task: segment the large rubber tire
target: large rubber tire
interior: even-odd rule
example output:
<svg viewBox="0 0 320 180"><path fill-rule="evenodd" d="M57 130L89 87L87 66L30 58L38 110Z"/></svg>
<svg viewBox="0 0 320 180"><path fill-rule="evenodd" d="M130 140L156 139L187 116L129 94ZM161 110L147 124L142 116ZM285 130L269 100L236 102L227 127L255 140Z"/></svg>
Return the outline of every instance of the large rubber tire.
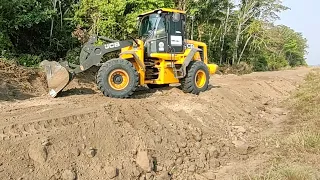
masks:
<svg viewBox="0 0 320 180"><path fill-rule="evenodd" d="M198 95L201 91L202 92L206 91L208 89L209 81L210 78L209 71L206 65L201 61L192 61L187 68L187 74L185 78L181 79L180 84L181 82L181 89L186 93L190 93ZM203 82L201 82L201 86L200 87L198 83L197 85L197 79L196 79L199 74L200 73L202 74Z"/></svg>
<svg viewBox="0 0 320 180"><path fill-rule="evenodd" d="M169 87L169 84L147 84L148 88L151 89L155 89L160 88Z"/></svg>
<svg viewBox="0 0 320 180"><path fill-rule="evenodd" d="M103 93L104 95L108 97L119 98L127 98L132 95L137 88L139 80L139 76L138 73L131 62L128 61L123 59L118 58L116 59L112 59L104 63L100 68L98 72L97 79L97 83L99 88ZM117 87L114 81L114 74L118 75L120 78L121 83L123 82L126 77L126 82L121 89ZM122 75L115 74L119 71Z"/></svg>

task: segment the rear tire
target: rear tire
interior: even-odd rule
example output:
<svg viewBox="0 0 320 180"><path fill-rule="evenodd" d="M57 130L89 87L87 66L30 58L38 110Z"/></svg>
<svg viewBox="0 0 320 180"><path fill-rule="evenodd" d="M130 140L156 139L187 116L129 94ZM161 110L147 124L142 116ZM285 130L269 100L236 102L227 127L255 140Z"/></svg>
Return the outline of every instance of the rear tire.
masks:
<svg viewBox="0 0 320 180"><path fill-rule="evenodd" d="M206 91L208 88L210 76L209 75L209 71L206 65L201 61L191 61L188 67L187 68L187 74L185 78L181 79L180 84L181 82L181 89L186 93L190 93L198 95L201 91L202 92Z"/></svg>
<svg viewBox="0 0 320 180"><path fill-rule="evenodd" d="M104 95L108 97L119 98L127 98L133 94L137 87L138 86L139 78L138 72L137 72L132 63L124 59L116 58L118 59L112 59L104 63L100 68L98 72L97 79L97 84L99 88L103 93Z"/></svg>

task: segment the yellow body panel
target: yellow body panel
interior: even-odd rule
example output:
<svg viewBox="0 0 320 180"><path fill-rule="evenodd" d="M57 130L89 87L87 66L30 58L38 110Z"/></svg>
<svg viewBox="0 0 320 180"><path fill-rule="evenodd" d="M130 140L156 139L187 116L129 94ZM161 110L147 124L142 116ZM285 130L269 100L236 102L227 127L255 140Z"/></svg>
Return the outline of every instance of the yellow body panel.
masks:
<svg viewBox="0 0 320 180"><path fill-rule="evenodd" d="M209 72L211 75L216 73L218 68L218 65L214 64L207 64L207 66L209 70Z"/></svg>
<svg viewBox="0 0 320 180"><path fill-rule="evenodd" d="M179 83L179 79L175 78L174 72L172 67L171 69L171 62L166 61L162 60L161 60L157 62L161 63L160 64L156 66L159 70L159 77L158 79L153 81L153 84L166 84Z"/></svg>
<svg viewBox="0 0 320 180"><path fill-rule="evenodd" d="M120 58L130 60L138 72L139 74L140 83L139 81L140 86L145 84L145 72L143 68L139 64L141 63L144 64L144 45L143 41L139 40L137 40L139 47L130 46L130 47L123 48L121 49L121 53L130 52L134 51L134 52L137 56L140 59L135 59L133 55L131 54L124 54L120 55ZM140 63L136 63L138 62L136 61L140 61Z"/></svg>
<svg viewBox="0 0 320 180"><path fill-rule="evenodd" d="M193 47L202 49L203 53L203 61L207 66L210 74L214 74L217 70L218 66L215 64L208 64L207 49L207 45L204 43L190 40L186 40L188 47L185 52L180 54L160 53L153 53L149 56L153 59L155 59L155 67L158 68L159 74L158 79L152 80L145 80L146 74L143 68L136 62L140 60L144 65L144 48L143 50L144 45L142 41L138 40L139 47L132 47L134 46L124 48L120 51L123 53L130 52L130 53L134 52L139 58L137 61L132 54L122 54L120 57L131 61L137 70L139 74L140 78L140 85L149 84L170 84L179 83L179 79L176 78L172 64L177 65L182 65ZM202 60L199 51L194 55L193 60Z"/></svg>
<svg viewBox="0 0 320 180"><path fill-rule="evenodd" d="M174 9L166 8L162 8L158 9L144 13L139 15L138 17L141 17L151 14L160 10L164 12L171 12L175 13L186 14L186 12L184 11Z"/></svg>

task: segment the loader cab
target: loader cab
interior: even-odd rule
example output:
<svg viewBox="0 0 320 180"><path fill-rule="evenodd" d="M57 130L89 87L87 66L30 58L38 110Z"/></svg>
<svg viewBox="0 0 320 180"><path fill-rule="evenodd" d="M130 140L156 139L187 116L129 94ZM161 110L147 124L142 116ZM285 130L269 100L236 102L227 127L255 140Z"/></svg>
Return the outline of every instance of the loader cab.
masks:
<svg viewBox="0 0 320 180"><path fill-rule="evenodd" d="M184 53L185 27L185 19L186 19L184 11L175 10L171 9L159 9L154 11L143 14L138 17L139 23L139 34L140 38L144 41L145 47L146 56L148 57L152 53Z"/></svg>

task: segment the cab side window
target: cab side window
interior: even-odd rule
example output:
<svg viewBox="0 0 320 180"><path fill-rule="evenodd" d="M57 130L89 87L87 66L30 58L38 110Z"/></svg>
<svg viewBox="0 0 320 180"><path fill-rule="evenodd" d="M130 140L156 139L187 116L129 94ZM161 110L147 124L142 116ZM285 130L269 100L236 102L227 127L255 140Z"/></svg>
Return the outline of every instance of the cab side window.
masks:
<svg viewBox="0 0 320 180"><path fill-rule="evenodd" d="M156 38L158 38L165 37L166 35L166 21L164 17L162 17L159 22L158 27L156 33Z"/></svg>

